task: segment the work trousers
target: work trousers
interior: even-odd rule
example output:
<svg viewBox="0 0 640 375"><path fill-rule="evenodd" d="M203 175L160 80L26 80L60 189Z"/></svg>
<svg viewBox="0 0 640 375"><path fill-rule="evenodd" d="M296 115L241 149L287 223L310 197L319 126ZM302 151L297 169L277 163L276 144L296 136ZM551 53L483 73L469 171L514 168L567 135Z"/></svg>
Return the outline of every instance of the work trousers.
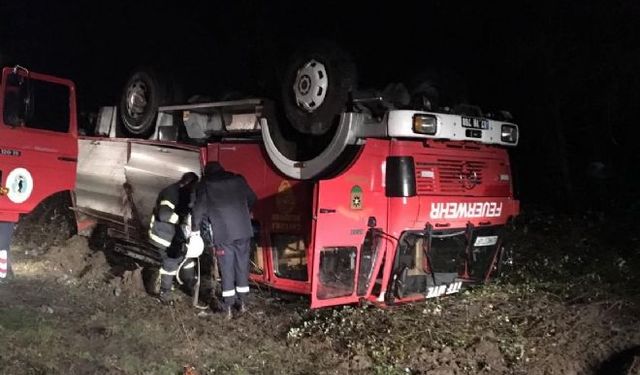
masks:
<svg viewBox="0 0 640 375"><path fill-rule="evenodd" d="M4 279L8 277L12 272L11 268L9 252L15 225L15 223L11 222L0 222L0 279Z"/></svg>
<svg viewBox="0 0 640 375"><path fill-rule="evenodd" d="M222 295L225 308L229 308L235 304L237 299L242 303L244 303L249 292L249 268L250 246L250 238L234 240L232 243L219 244L215 246L215 253L217 258L222 280Z"/></svg>
<svg viewBox="0 0 640 375"><path fill-rule="evenodd" d="M182 251L173 246L165 250L160 251L162 258L162 266L160 270L161 281L160 290L162 292L168 292L172 288L174 279L178 273L180 271L181 280L189 285L195 281L195 266L196 264L195 259L190 259L185 262L184 263L181 270L178 270L179 266L186 258L182 255Z"/></svg>

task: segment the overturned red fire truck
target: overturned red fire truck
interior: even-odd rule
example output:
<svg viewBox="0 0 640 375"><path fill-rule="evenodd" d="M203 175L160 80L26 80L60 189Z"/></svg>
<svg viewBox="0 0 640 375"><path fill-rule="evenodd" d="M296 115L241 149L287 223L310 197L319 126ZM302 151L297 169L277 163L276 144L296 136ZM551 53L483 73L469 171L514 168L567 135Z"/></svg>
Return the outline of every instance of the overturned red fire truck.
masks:
<svg viewBox="0 0 640 375"><path fill-rule="evenodd" d="M93 135L78 136L74 85L70 81L32 72L19 67L3 69L0 136L2 187L0 219L13 222L53 193L70 193L80 229L96 224L105 227L117 250L150 265L159 258L146 242L147 227L158 191L190 170L199 174L206 161L219 161L226 169L244 175L259 197L253 212L256 231L252 249L252 280L278 290L309 295L312 308L368 301L381 304L402 303L455 293L470 283L484 283L496 274L503 252L503 228L519 211L519 202L514 199L507 147L518 143L518 127L507 119L482 115L479 111L445 109L431 105L427 97L418 105L387 98L382 93L358 92L344 69L338 71L319 55L308 55L292 65L289 81L283 84L284 116L276 103L262 99L163 105L157 80L151 73L137 72L126 85L121 105L101 108Z"/></svg>

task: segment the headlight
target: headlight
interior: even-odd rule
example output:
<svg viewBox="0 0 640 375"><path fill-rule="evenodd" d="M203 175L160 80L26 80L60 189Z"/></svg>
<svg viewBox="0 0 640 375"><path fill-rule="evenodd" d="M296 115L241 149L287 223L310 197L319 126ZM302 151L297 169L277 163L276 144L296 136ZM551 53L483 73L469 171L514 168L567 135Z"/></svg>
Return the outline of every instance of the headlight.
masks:
<svg viewBox="0 0 640 375"><path fill-rule="evenodd" d="M503 142L516 144L518 140L518 130L517 126L513 125L503 124L501 127L501 139Z"/></svg>
<svg viewBox="0 0 640 375"><path fill-rule="evenodd" d="M413 117L413 131L418 134L435 135L437 131L437 119L434 115L420 114L415 114Z"/></svg>

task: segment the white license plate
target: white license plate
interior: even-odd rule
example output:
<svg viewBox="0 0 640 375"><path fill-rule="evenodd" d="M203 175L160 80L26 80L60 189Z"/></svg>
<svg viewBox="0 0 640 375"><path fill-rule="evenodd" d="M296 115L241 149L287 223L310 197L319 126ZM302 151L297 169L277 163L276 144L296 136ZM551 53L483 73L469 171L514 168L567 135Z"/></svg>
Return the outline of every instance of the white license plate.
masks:
<svg viewBox="0 0 640 375"><path fill-rule="evenodd" d="M474 246L478 247L483 246L491 246L496 244L498 239L498 236L478 236L475 241Z"/></svg>
<svg viewBox="0 0 640 375"><path fill-rule="evenodd" d="M444 295L457 293L461 290L462 282L455 282L453 283L440 285L438 286L429 287L427 291L426 298L433 298L438 297Z"/></svg>
<svg viewBox="0 0 640 375"><path fill-rule="evenodd" d="M467 117L462 116L461 123L464 128L472 128L481 129L485 130L489 128L489 124L488 120L484 119L473 118Z"/></svg>

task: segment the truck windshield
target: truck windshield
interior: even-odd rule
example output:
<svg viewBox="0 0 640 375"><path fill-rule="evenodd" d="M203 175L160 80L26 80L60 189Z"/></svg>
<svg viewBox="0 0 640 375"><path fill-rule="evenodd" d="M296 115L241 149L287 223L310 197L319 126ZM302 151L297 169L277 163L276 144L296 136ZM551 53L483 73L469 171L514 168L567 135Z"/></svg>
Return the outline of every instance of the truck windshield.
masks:
<svg viewBox="0 0 640 375"><path fill-rule="evenodd" d="M69 131L70 117L70 90L66 85L58 84L17 75L9 75L5 86L3 118L5 124L12 126L23 126L29 128L65 133Z"/></svg>

